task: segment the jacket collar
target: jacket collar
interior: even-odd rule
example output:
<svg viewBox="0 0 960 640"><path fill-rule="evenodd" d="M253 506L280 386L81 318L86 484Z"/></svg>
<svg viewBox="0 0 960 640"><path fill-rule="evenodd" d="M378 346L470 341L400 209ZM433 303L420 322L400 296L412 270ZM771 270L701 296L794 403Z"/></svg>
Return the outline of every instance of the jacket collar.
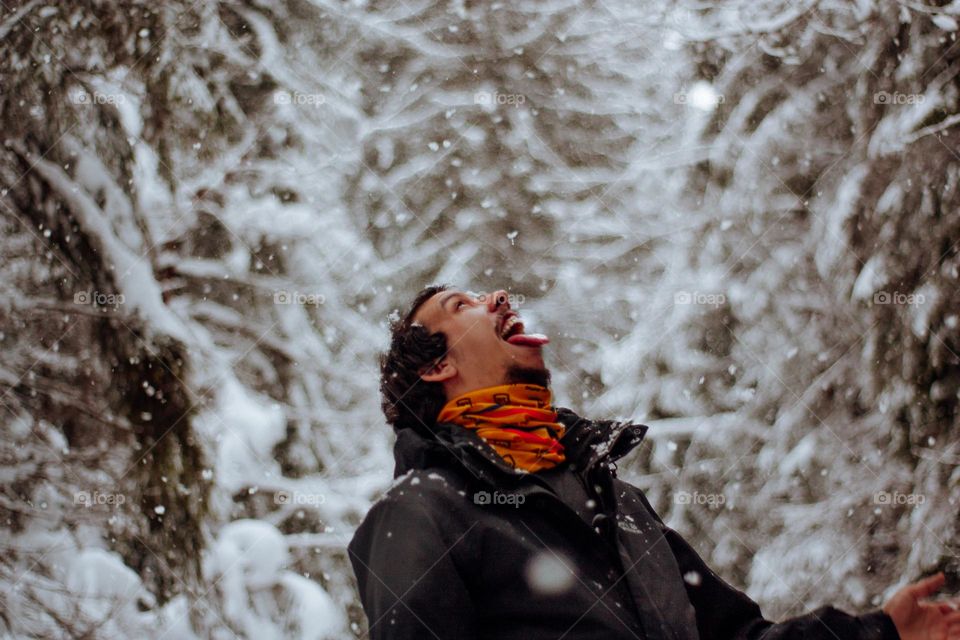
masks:
<svg viewBox="0 0 960 640"><path fill-rule="evenodd" d="M513 477L524 474L508 466L494 450L472 431L451 423L438 423L429 437L410 429L399 430L394 450L395 464L394 476L398 477L414 469L422 469L459 463L479 479L493 480L492 475L507 474ZM641 442L648 428L646 425L608 420L593 421L582 418L569 409L557 408L558 419L567 429L561 441L569 464L579 469L591 469L602 463L612 463L626 455Z"/></svg>

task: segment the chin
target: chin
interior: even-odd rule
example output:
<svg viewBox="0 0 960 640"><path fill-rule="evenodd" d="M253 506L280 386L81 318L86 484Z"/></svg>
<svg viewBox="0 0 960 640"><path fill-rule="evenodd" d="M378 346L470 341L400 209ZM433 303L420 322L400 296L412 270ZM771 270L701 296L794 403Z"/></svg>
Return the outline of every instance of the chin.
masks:
<svg viewBox="0 0 960 640"><path fill-rule="evenodd" d="M550 371L544 365L536 366L528 366L516 364L509 366L506 373L506 382L509 384L534 384L545 387L549 387L551 379Z"/></svg>

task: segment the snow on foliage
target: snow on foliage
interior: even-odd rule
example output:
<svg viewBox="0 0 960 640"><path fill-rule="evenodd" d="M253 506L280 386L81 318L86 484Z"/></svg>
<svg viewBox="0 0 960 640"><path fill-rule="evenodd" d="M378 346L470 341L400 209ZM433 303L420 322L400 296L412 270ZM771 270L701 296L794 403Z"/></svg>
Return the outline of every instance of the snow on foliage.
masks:
<svg viewBox="0 0 960 640"><path fill-rule="evenodd" d="M662 517L684 534L721 575L760 600L771 618L809 608L804 594L816 587L817 600L857 609L875 605L891 584L936 568L956 568L948 546L956 540L960 323L958 108L957 7L873 2L573 3L524 0L506 3L169 2L122 1L111 3L15 3L0 22L4 136L0 151L0 321L5 560L0 566L7 635L46 637L362 637L366 629L344 545L372 502L391 486L392 438L379 410L377 352L387 344L387 322L424 285L439 280L475 290L508 287L520 312L547 335L556 401L590 417L648 422L647 443L620 464L619 475L640 485ZM531 580L547 591L567 584L555 562L532 567Z"/></svg>

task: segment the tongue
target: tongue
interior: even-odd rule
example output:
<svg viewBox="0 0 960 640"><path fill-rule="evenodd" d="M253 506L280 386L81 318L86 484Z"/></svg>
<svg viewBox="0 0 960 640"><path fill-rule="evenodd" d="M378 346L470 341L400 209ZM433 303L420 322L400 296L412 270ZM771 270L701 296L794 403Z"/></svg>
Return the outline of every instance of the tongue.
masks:
<svg viewBox="0 0 960 640"><path fill-rule="evenodd" d="M542 334L517 334L509 337L507 340L508 343L516 345L534 347L541 346L548 343L549 341L548 337Z"/></svg>

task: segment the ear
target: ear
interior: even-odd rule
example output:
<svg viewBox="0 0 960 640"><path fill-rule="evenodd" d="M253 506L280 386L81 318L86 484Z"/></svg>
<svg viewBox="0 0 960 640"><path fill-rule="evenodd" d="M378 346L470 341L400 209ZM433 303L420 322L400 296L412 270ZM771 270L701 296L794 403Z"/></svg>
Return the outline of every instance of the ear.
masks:
<svg viewBox="0 0 960 640"><path fill-rule="evenodd" d="M427 369L420 373L420 378L426 382L442 382L450 379L457 375L457 368L450 362L448 358L444 359L431 368Z"/></svg>

